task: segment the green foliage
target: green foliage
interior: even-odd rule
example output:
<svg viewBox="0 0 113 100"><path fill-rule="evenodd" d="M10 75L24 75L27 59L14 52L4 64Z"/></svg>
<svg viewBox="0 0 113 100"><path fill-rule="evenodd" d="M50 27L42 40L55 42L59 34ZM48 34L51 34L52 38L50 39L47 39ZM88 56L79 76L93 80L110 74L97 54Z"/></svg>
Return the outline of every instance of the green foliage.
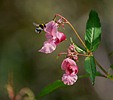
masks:
<svg viewBox="0 0 113 100"><path fill-rule="evenodd" d="M96 11L91 10L90 15L89 13L89 18L86 25L85 41L85 43L88 49L93 52L96 50L101 40L101 27L100 20Z"/></svg>
<svg viewBox="0 0 113 100"><path fill-rule="evenodd" d="M84 48L83 48L79 46L73 42L72 38L70 38L71 43L74 44L76 51L80 53L84 53L85 55L86 51Z"/></svg>
<svg viewBox="0 0 113 100"><path fill-rule="evenodd" d="M75 44L74 44L76 51L80 53L84 53L85 55L86 52L83 48Z"/></svg>
<svg viewBox="0 0 113 100"><path fill-rule="evenodd" d="M109 52L109 56L112 56L113 54L113 50L110 54Z"/></svg>
<svg viewBox="0 0 113 100"><path fill-rule="evenodd" d="M93 56L90 56L85 58L85 64L84 62L86 72L88 73L92 82L93 85L95 81L96 71L96 66L95 61Z"/></svg>
<svg viewBox="0 0 113 100"><path fill-rule="evenodd" d="M113 71L113 65L112 65L110 67Z"/></svg>
<svg viewBox="0 0 113 100"><path fill-rule="evenodd" d="M78 78L86 78L90 76L89 74L85 74L83 75L79 75ZM103 77L103 76L100 72L96 71L95 76L98 76Z"/></svg>
<svg viewBox="0 0 113 100"><path fill-rule="evenodd" d="M107 78L108 78L112 80L113 80L113 75L108 75Z"/></svg>
<svg viewBox="0 0 113 100"><path fill-rule="evenodd" d="M48 94L52 92L58 88L60 87L67 86L60 80L58 80L54 82L43 89L42 90L39 94L37 98L39 98Z"/></svg>

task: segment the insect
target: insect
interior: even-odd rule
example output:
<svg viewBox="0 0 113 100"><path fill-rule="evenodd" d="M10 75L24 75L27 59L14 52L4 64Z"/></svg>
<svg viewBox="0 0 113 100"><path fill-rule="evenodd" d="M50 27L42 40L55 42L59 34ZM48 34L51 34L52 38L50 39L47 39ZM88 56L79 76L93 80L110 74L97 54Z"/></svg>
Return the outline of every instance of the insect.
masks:
<svg viewBox="0 0 113 100"><path fill-rule="evenodd" d="M42 29L43 31L46 26L45 24L39 24L33 23L34 26L36 26L35 32L37 33L41 33Z"/></svg>

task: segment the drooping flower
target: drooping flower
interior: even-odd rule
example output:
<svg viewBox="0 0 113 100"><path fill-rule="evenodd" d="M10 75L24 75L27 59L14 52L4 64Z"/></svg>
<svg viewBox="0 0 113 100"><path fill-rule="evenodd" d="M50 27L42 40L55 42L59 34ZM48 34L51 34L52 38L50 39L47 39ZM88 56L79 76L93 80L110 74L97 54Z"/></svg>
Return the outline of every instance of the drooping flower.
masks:
<svg viewBox="0 0 113 100"><path fill-rule="evenodd" d="M78 78L77 76L78 70L78 68L75 61L69 58L65 58L67 59L64 59L61 66L62 70L66 71L65 72L65 74L63 74L62 81L65 83L63 84L72 85L77 81Z"/></svg>
<svg viewBox="0 0 113 100"><path fill-rule="evenodd" d="M38 51L40 52L47 53L45 54L53 52L56 48L57 45L66 39L66 37L64 33L58 31L58 23L57 23L54 21L50 21L49 23L45 24L46 28L45 26L44 31L46 32L45 36L46 36L47 41L44 42L44 46Z"/></svg>

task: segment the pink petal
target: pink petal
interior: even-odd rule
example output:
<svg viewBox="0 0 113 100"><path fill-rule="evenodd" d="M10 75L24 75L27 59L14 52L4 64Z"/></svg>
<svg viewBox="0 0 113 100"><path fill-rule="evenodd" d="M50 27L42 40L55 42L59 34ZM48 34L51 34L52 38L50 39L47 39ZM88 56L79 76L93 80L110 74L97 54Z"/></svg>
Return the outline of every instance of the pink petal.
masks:
<svg viewBox="0 0 113 100"><path fill-rule="evenodd" d="M71 66L67 67L67 69L65 71L66 74L77 74L78 72L78 67L76 66Z"/></svg>
<svg viewBox="0 0 113 100"><path fill-rule="evenodd" d="M45 35L47 39L48 40L53 38L52 34L48 33L45 34Z"/></svg>
<svg viewBox="0 0 113 100"><path fill-rule="evenodd" d="M69 58L65 58L67 59L64 59L61 66L62 70L64 70L66 74L73 74L71 73L77 74L78 72L78 68L75 61Z"/></svg>
<svg viewBox="0 0 113 100"><path fill-rule="evenodd" d="M71 66L75 66L76 67L77 66L75 61L69 58L67 58L63 60L61 67L64 71L65 69L66 71L67 67Z"/></svg>
<svg viewBox="0 0 113 100"><path fill-rule="evenodd" d="M64 41L66 39L66 35L64 33L60 32L58 32L57 37L58 39L59 37L60 42Z"/></svg>
<svg viewBox="0 0 113 100"><path fill-rule="evenodd" d="M77 81L78 77L76 74L69 75L67 74L63 74L62 80L64 83L64 84L68 85L72 85Z"/></svg>
<svg viewBox="0 0 113 100"><path fill-rule="evenodd" d="M66 39L66 35L65 34L61 32L57 32L57 35L55 43L57 45L61 42L65 40Z"/></svg>
<svg viewBox="0 0 113 100"><path fill-rule="evenodd" d="M47 33L50 33L46 36L49 36L49 35L55 37L56 37L57 32L58 24L53 21L50 21L50 22L46 24L46 28L43 30ZM49 37L45 37L47 38Z"/></svg>
<svg viewBox="0 0 113 100"><path fill-rule="evenodd" d="M44 45L39 51L40 52L46 53L47 54L52 52L56 49L56 45L52 42L54 41L46 41L45 40Z"/></svg>

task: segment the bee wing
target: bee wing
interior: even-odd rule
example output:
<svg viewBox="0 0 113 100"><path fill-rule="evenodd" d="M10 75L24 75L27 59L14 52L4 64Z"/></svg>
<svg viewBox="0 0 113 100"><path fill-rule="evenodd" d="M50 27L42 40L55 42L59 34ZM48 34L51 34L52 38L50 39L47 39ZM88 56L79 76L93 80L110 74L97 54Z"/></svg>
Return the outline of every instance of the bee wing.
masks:
<svg viewBox="0 0 113 100"><path fill-rule="evenodd" d="M39 24L38 24L34 22L33 21L33 25L37 27L39 27Z"/></svg>

